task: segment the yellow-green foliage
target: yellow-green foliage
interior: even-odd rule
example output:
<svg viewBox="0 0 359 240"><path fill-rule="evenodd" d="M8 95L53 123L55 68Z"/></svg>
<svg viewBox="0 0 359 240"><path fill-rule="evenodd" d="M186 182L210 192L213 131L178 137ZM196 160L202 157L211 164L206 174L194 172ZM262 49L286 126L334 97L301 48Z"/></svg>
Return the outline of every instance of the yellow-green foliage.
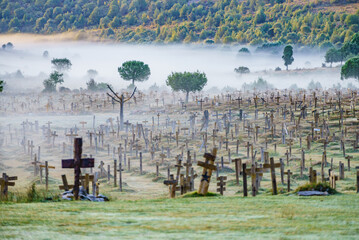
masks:
<svg viewBox="0 0 359 240"><path fill-rule="evenodd" d="M93 0L80 1L34 0L30 1L20 0L2 0L0 4L0 32L33 32L50 34L56 32L65 32L69 30L79 30L88 29L88 35L95 32L99 37L129 42L183 42L230 43L237 42L242 43L261 44L267 42L279 42L287 44L294 44L317 45L326 48L334 44L340 44L348 41L353 34L358 31L359 17L355 10L356 6L344 1L331 5L328 0L314 1L300 1L266 0L257 1L249 0L244 1L226 0L192 1L185 0L173 1L156 0L152 1L138 0L105 1ZM75 38L86 38L85 33L81 32Z"/></svg>

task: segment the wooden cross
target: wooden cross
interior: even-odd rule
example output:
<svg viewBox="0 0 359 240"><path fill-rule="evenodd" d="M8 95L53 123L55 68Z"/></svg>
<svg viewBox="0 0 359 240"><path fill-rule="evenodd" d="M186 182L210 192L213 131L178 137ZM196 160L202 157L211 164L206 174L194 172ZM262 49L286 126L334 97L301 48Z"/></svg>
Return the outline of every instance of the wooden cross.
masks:
<svg viewBox="0 0 359 240"><path fill-rule="evenodd" d="M49 131L50 129L50 125L53 123L49 121L46 123L48 126Z"/></svg>
<svg viewBox="0 0 359 240"><path fill-rule="evenodd" d="M186 162L183 164L186 168L186 180L185 178L186 185L184 189L184 192L186 192L190 190L191 190L191 183L193 179L190 176L190 169L192 166L191 158L188 150L187 157L187 162Z"/></svg>
<svg viewBox="0 0 359 240"><path fill-rule="evenodd" d="M41 162L37 160L37 156L35 153L34 161L30 163L34 165L34 176L37 176L38 175L38 171L39 169L38 164L41 164Z"/></svg>
<svg viewBox="0 0 359 240"><path fill-rule="evenodd" d="M243 172L242 170L243 184L243 196L246 197L248 196L247 187L247 175L245 169L246 171L246 163L243 163L242 166Z"/></svg>
<svg viewBox="0 0 359 240"><path fill-rule="evenodd" d="M80 124L81 124L83 129L84 129L84 125L88 123L84 121L81 121Z"/></svg>
<svg viewBox="0 0 359 240"><path fill-rule="evenodd" d="M0 191L0 195L1 199L6 198L8 194L8 186L15 186L15 182L8 182L10 181L14 181L18 179L17 176L10 177L5 173L3 173L2 176L2 178L0 178L0 187L1 187Z"/></svg>
<svg viewBox="0 0 359 240"><path fill-rule="evenodd" d="M124 171L123 167L122 169L122 165L121 160L119 164L119 169L116 170L119 172L119 189L121 193L122 191L122 171Z"/></svg>
<svg viewBox="0 0 359 240"><path fill-rule="evenodd" d="M182 160L180 156L181 155L177 156L177 164L174 166L177 168L176 181L180 180L179 179L181 169L183 166L181 164Z"/></svg>
<svg viewBox="0 0 359 240"><path fill-rule="evenodd" d="M278 96L275 98L277 101L277 105L279 105L279 103L280 97L278 92Z"/></svg>
<svg viewBox="0 0 359 240"><path fill-rule="evenodd" d="M238 158L234 159L231 161L235 163L236 179L236 184L239 185L239 175L241 171L242 160L241 158Z"/></svg>
<svg viewBox="0 0 359 240"><path fill-rule="evenodd" d="M164 162L164 158L166 158L166 154L162 153L160 155L161 160L161 164L165 163Z"/></svg>
<svg viewBox="0 0 359 240"><path fill-rule="evenodd" d="M44 168L45 170L45 181L46 191L48 191L48 183L49 169L52 168L50 169L55 169L55 167L54 166L50 166L48 165L48 161L45 161L45 165L40 165L40 168Z"/></svg>
<svg viewBox="0 0 359 240"><path fill-rule="evenodd" d="M197 165L203 167L203 170L199 188L198 191L199 194L206 195L208 192L209 185L212 173L212 171L218 170L214 164L214 160L215 162L217 152L217 148L215 148L212 150L212 154L208 153L206 153L204 154L205 162L199 161L198 161Z"/></svg>
<svg viewBox="0 0 359 240"><path fill-rule="evenodd" d="M62 175L62 179L63 185L58 187L60 188L58 189L62 190L69 191L69 189L74 187L74 185L68 185L68 181L67 180L66 175Z"/></svg>
<svg viewBox="0 0 359 240"><path fill-rule="evenodd" d="M251 176L252 184L252 196L254 197L258 191L257 186L257 176L263 176L263 168L257 168L255 164L252 164L250 169L243 169L243 174L247 175L245 176L249 175Z"/></svg>
<svg viewBox="0 0 359 240"><path fill-rule="evenodd" d="M73 168L74 170L75 179L74 184L73 190L75 198L75 200L78 200L79 188L80 182L81 168L93 168L95 159L93 158L81 158L82 152L82 138L75 138L74 141L74 158L72 159L63 159L62 162L62 168Z"/></svg>
<svg viewBox="0 0 359 240"><path fill-rule="evenodd" d="M336 181L339 180L338 176L337 176L333 173L335 172L331 170L329 175L329 179L330 187L334 189L336 188Z"/></svg>
<svg viewBox="0 0 359 240"><path fill-rule="evenodd" d="M159 169L160 163L158 162L156 162L156 177L159 177Z"/></svg>
<svg viewBox="0 0 359 240"><path fill-rule="evenodd" d="M201 100L198 100L198 101L200 104L200 111L204 110L202 108L204 100L203 101L201 97Z"/></svg>
<svg viewBox="0 0 359 240"><path fill-rule="evenodd" d="M105 169L104 168L104 163L105 162L101 161L99 166L98 167L100 170L100 177L102 178L103 177L107 177L107 174Z"/></svg>
<svg viewBox="0 0 359 240"><path fill-rule="evenodd" d="M79 135L74 133L73 134L72 128L69 134L66 134L67 137L70 137L71 142L72 140L72 139L77 136Z"/></svg>
<svg viewBox="0 0 359 240"><path fill-rule="evenodd" d="M310 183L312 183L316 184L317 182L317 171L312 169L314 168L312 167L310 167L309 170L309 177Z"/></svg>
<svg viewBox="0 0 359 240"><path fill-rule="evenodd" d="M108 132L114 136L114 135L118 133L112 128L112 131L110 132Z"/></svg>
<svg viewBox="0 0 359 240"><path fill-rule="evenodd" d="M247 158L249 158L249 148L253 146L253 145L248 142L247 142L245 146L247 149Z"/></svg>
<svg viewBox="0 0 359 240"><path fill-rule="evenodd" d="M170 198L175 198L175 194L177 183L178 185L178 181L174 179L173 173L172 175L171 173L169 180L165 180L164 183L165 185L169 186L169 190Z"/></svg>
<svg viewBox="0 0 359 240"><path fill-rule="evenodd" d="M220 192L221 195L223 195L223 193L226 189L226 184L225 180L227 180L227 177L225 176L219 176L221 177L217 177L217 179L219 182L218 181L217 186L220 188L217 188L217 192Z"/></svg>
<svg viewBox="0 0 359 240"><path fill-rule="evenodd" d="M238 98L234 100L238 101L238 107L240 110L242 98L238 97Z"/></svg>
<svg viewBox="0 0 359 240"><path fill-rule="evenodd" d="M279 163L274 163L274 160L272 156L270 159L270 164L263 164L263 168L266 169L266 168L270 168L271 176L272 185L273 195L277 195L277 188L275 172L275 168L280 168L281 166L281 164Z"/></svg>
<svg viewBox="0 0 359 240"><path fill-rule="evenodd" d="M350 162L352 158L353 160L353 156L350 156L348 155L344 158L347 159L348 163L348 171L350 171Z"/></svg>
<svg viewBox="0 0 359 240"><path fill-rule="evenodd" d="M94 183L94 179L95 179L94 175L86 174L84 175L86 176L82 176L80 177L82 184L83 187L86 192L89 193L89 189L90 181Z"/></svg>
<svg viewBox="0 0 359 240"><path fill-rule="evenodd" d="M53 136L52 147L54 147L55 138L59 136L55 133L57 132L55 131L51 134L52 138Z"/></svg>
<svg viewBox="0 0 359 240"><path fill-rule="evenodd" d="M28 148L30 151L30 155L32 159L33 148L36 146L33 145L33 141L32 140L28 142Z"/></svg>
<svg viewBox="0 0 359 240"><path fill-rule="evenodd" d="M285 175L287 175L287 192L290 192L290 176L294 174L288 169L287 172L284 172Z"/></svg>
<svg viewBox="0 0 359 240"><path fill-rule="evenodd" d="M255 107L256 109L257 107L257 103L258 99L259 99L257 95L252 99L254 99Z"/></svg>

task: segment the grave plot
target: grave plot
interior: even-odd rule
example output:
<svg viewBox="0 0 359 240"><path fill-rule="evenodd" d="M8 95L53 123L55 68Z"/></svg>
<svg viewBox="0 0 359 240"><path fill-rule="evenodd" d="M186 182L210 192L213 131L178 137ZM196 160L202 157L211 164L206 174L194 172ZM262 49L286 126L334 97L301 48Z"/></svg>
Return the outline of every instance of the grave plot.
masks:
<svg viewBox="0 0 359 240"><path fill-rule="evenodd" d="M216 95L202 94L193 94L187 104L179 96L155 92L145 93L137 91L117 93L112 89L106 94L81 93L62 96L21 96L8 108L2 107L0 111L19 115L35 110L46 115L29 118L22 117L2 129L4 143L7 147L2 161L3 171L18 176L19 188L38 178L40 186L51 192L55 191L62 182L62 190L74 188L75 197L81 182L86 189L91 185L100 184L102 190L117 199L155 198L180 196L193 191L200 193L217 192L217 188L225 189L224 196L249 196L268 195L290 192L307 183L326 183L340 192L356 192L358 157L358 144L357 93L353 91L296 91L236 92ZM77 151L73 144L76 138L82 138L82 153L76 157L84 163L89 159L93 159L93 165L80 165L74 173L61 167L75 168L73 153ZM27 97L37 99L36 103L20 107ZM213 173L217 179L228 178L223 182L208 184ZM4 96L3 105L7 105L11 100ZM214 156L211 149L216 149L215 161L210 160ZM67 111L71 112L72 116L60 116ZM60 159L67 159L68 164L62 165ZM57 184L45 179L50 176ZM62 181L65 172L68 183ZM92 113L84 118L83 113ZM49 114L59 114L54 118ZM72 184L72 178L78 179Z"/></svg>

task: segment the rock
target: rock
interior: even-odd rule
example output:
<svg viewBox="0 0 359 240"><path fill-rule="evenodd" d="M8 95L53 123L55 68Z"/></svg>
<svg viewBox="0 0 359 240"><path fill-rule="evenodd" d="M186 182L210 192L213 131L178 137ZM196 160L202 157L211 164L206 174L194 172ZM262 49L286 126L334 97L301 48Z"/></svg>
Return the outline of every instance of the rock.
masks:
<svg viewBox="0 0 359 240"><path fill-rule="evenodd" d="M106 196L99 194L98 197L99 198L103 199L105 201L109 201L109 200Z"/></svg>
<svg viewBox="0 0 359 240"><path fill-rule="evenodd" d="M327 196L328 194L328 192L312 191L299 191L298 194L298 196Z"/></svg>
<svg viewBox="0 0 359 240"><path fill-rule="evenodd" d="M102 195L101 194L96 197L95 196L91 194L87 194L84 188L81 186L79 190L79 196L80 200L85 201L102 202L109 201L109 200L106 196ZM69 190L71 191L66 191L63 193L62 194L62 199L65 200L73 200L74 196L73 194L73 190Z"/></svg>

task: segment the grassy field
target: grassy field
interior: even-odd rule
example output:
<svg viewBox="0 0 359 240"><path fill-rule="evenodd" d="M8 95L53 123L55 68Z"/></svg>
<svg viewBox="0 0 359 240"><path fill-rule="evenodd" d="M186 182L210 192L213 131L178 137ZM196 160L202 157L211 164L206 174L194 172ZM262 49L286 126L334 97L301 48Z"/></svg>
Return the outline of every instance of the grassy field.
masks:
<svg viewBox="0 0 359 240"><path fill-rule="evenodd" d="M300 197L293 195L285 195L273 196L265 195L254 198L232 197L215 197L139 200L131 201L119 200L103 203L77 202L35 203L13 204L0 204L0 239L129 239L228 239L241 238L261 239L265 238L280 239L359 239L359 205L358 194L341 194L327 197Z"/></svg>

